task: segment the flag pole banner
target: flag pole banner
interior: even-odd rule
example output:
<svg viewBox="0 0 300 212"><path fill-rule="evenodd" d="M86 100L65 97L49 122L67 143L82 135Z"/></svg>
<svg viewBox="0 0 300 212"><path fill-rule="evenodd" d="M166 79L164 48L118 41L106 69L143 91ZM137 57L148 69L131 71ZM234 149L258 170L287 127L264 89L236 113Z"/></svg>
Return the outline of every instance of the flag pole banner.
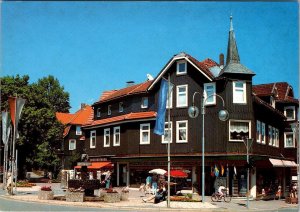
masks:
<svg viewBox="0 0 300 212"><path fill-rule="evenodd" d="M14 128L15 126L16 117L15 119L16 116L16 99L18 98L14 97L9 97L8 100L10 111L11 118Z"/></svg>
<svg viewBox="0 0 300 212"><path fill-rule="evenodd" d="M162 79L160 87L158 102L158 108L157 113L155 126L154 131L155 134L160 135L164 135L165 127L165 122L166 104L168 92L168 81L163 78Z"/></svg>

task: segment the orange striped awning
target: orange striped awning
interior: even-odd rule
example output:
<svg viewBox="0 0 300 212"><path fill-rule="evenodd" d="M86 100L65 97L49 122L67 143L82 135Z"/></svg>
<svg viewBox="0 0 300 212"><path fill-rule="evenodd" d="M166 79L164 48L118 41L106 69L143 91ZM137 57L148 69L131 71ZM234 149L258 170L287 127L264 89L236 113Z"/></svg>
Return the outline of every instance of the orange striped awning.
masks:
<svg viewBox="0 0 300 212"><path fill-rule="evenodd" d="M92 165L87 167L89 169L100 169L105 167L108 168L112 168L112 166L111 162L92 162ZM82 166L76 166L73 168L78 169L82 168L80 167Z"/></svg>

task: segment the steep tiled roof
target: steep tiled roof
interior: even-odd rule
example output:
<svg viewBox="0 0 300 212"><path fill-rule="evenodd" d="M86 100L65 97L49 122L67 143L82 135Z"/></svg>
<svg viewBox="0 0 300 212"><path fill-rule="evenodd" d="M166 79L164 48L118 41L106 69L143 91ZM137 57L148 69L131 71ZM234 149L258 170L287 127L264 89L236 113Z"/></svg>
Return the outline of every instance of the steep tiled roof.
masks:
<svg viewBox="0 0 300 212"><path fill-rule="evenodd" d="M86 123L87 123L88 119L89 118L92 113L93 115L93 110L91 106L87 105L85 107L79 110L74 114L67 113L63 113L57 112L56 115L57 119L63 124L66 125L71 124L78 125L82 125Z"/></svg>
<svg viewBox="0 0 300 212"><path fill-rule="evenodd" d="M213 59L208 58L204 60L203 59L202 63L209 68L216 66L219 66L219 64L212 60Z"/></svg>
<svg viewBox="0 0 300 212"><path fill-rule="evenodd" d="M109 91L104 91L100 97L99 101L103 100L110 96L111 95L118 90L111 90Z"/></svg>
<svg viewBox="0 0 300 212"><path fill-rule="evenodd" d="M104 119L96 120L90 122L83 126L83 127L87 127L103 125L109 124L122 121L133 120L141 119L152 118L156 117L156 112L154 111L151 111L147 112L143 112L131 113L123 115L113 117Z"/></svg>
<svg viewBox="0 0 300 212"><path fill-rule="evenodd" d="M269 104L264 101L254 94L253 96L254 102L258 103L259 104L264 106L275 113L281 116L282 118L286 119L286 118L282 112L274 108Z"/></svg>
<svg viewBox="0 0 300 212"><path fill-rule="evenodd" d="M196 59L190 55L188 54L185 55L190 59L190 61L200 69L206 74L213 79L214 77L214 75L210 72L209 68L210 68L214 61L210 59L207 59L202 62L200 62Z"/></svg>
<svg viewBox="0 0 300 212"><path fill-rule="evenodd" d="M296 103L298 102L293 96L293 91L291 90L292 92L292 96L290 96L288 95L290 91L292 88L287 82L277 82L275 83L264 84L254 85L253 87L253 91L256 95L261 97L264 96L270 96L274 95L276 101L283 102L292 102Z"/></svg>
<svg viewBox="0 0 300 212"><path fill-rule="evenodd" d="M147 92L147 89L152 82L152 80L151 80L138 84L123 88L119 90L107 91L103 92L103 93L99 101L93 104L95 104L100 103L115 99L126 96L140 93L144 93Z"/></svg>
<svg viewBox="0 0 300 212"><path fill-rule="evenodd" d="M63 113L57 112L56 115L57 120L63 124L64 124L64 125L69 123L74 117L74 114L67 113Z"/></svg>

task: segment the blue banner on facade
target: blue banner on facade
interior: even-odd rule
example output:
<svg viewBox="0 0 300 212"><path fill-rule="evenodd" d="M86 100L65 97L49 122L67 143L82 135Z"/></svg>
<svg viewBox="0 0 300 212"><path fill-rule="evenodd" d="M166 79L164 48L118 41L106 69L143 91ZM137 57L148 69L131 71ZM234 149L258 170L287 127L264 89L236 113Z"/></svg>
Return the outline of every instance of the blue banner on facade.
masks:
<svg viewBox="0 0 300 212"><path fill-rule="evenodd" d="M168 92L168 81L163 78L162 79L159 94L158 105L158 109L157 113L155 126L154 131L155 134L160 135L164 135L165 126L165 122L166 104Z"/></svg>

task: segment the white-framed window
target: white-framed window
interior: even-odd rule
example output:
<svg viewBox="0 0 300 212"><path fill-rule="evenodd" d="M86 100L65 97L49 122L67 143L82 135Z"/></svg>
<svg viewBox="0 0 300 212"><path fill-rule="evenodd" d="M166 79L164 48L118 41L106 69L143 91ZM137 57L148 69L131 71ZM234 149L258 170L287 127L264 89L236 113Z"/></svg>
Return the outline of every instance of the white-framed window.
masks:
<svg viewBox="0 0 300 212"><path fill-rule="evenodd" d="M101 108L97 108L97 117L101 117Z"/></svg>
<svg viewBox="0 0 300 212"><path fill-rule="evenodd" d="M272 126L268 125L268 143L271 147L273 144L273 137L272 128L273 130Z"/></svg>
<svg viewBox="0 0 300 212"><path fill-rule="evenodd" d="M111 105L108 105L108 113L106 114L111 115Z"/></svg>
<svg viewBox="0 0 300 212"><path fill-rule="evenodd" d="M82 135L81 125L80 127L80 125L76 125L76 135Z"/></svg>
<svg viewBox="0 0 300 212"><path fill-rule="evenodd" d="M216 83L205 83L204 86L204 97L208 99L206 99L205 105L212 105L216 104L216 96L212 94L216 94ZM210 97L208 98L206 97Z"/></svg>
<svg viewBox="0 0 300 212"><path fill-rule="evenodd" d="M69 142L69 150L75 150L76 148L76 139L70 139Z"/></svg>
<svg viewBox="0 0 300 212"><path fill-rule="evenodd" d="M181 61L177 61L176 72L177 75L182 75L187 73L187 64L185 60L179 60Z"/></svg>
<svg viewBox="0 0 300 212"><path fill-rule="evenodd" d="M118 126L119 127L114 127L113 141L113 145L116 146L120 146L120 127Z"/></svg>
<svg viewBox="0 0 300 212"><path fill-rule="evenodd" d="M148 97L142 97L141 106L141 108L148 108Z"/></svg>
<svg viewBox="0 0 300 212"><path fill-rule="evenodd" d="M242 81L234 81L233 84L233 103L243 104L247 103L246 100L246 82Z"/></svg>
<svg viewBox="0 0 300 212"><path fill-rule="evenodd" d="M187 143L188 141L188 121L186 120L182 121L176 121L176 143Z"/></svg>
<svg viewBox="0 0 300 212"><path fill-rule="evenodd" d="M104 139L104 147L109 147L110 145L110 128L106 128L105 130L104 128L104 137L103 135Z"/></svg>
<svg viewBox="0 0 300 212"><path fill-rule="evenodd" d="M262 138L261 133L261 123L258 119L257 121L256 126L256 137L257 143L261 143L261 136Z"/></svg>
<svg viewBox="0 0 300 212"><path fill-rule="evenodd" d="M162 143L168 143L169 139L170 141L171 144L172 142L172 122L169 123L171 125L169 126L167 121L165 124L164 135L162 135Z"/></svg>
<svg viewBox="0 0 300 212"><path fill-rule="evenodd" d="M284 107L284 115L286 116L288 121L291 120L295 120L296 115L295 106L286 106L288 107Z"/></svg>
<svg viewBox="0 0 300 212"><path fill-rule="evenodd" d="M177 96L176 100L177 104L176 103L177 107L187 107L188 103L188 85L180 85L178 86L177 87Z"/></svg>
<svg viewBox="0 0 300 212"><path fill-rule="evenodd" d="M119 112L123 112L124 111L123 102L119 102Z"/></svg>
<svg viewBox="0 0 300 212"><path fill-rule="evenodd" d="M146 123L144 124L140 124L140 144L150 144L150 123Z"/></svg>
<svg viewBox="0 0 300 212"><path fill-rule="evenodd" d="M295 147L295 143L294 136L293 132L285 132L284 135L284 147L287 148L293 148Z"/></svg>
<svg viewBox="0 0 300 212"><path fill-rule="evenodd" d="M249 138L250 140L251 136L251 121L249 120L229 120L229 141L237 141L242 142L246 139Z"/></svg>
<svg viewBox="0 0 300 212"><path fill-rule="evenodd" d="M266 132L265 123L261 122L261 143L264 144L266 143Z"/></svg>
<svg viewBox="0 0 300 212"><path fill-rule="evenodd" d="M168 95L169 99L168 97L166 103L166 108L170 108L174 107L173 106L173 100L172 102L173 98L173 89L170 88L169 97ZM170 103L170 107L169 106L169 101ZM172 87L171 85L170 87Z"/></svg>
<svg viewBox="0 0 300 212"><path fill-rule="evenodd" d="M94 131L90 131L90 148L96 148L96 130L92 130Z"/></svg>

